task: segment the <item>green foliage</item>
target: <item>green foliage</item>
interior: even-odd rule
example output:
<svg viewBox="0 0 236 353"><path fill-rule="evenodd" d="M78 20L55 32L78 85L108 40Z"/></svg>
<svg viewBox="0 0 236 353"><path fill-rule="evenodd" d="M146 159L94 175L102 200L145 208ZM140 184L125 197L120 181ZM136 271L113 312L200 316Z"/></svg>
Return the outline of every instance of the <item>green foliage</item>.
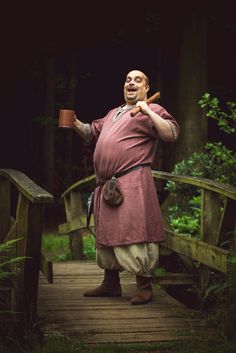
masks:
<svg viewBox="0 0 236 353"><path fill-rule="evenodd" d="M236 153L228 149L219 142L217 143L207 143L203 152L194 152L189 158L178 163L175 166L172 173L176 175L186 175L196 177L203 177L227 184L236 185ZM168 181L165 188L177 198L177 206L173 207L169 209L169 220L172 227L180 233L187 233L198 237L200 228L199 222L200 218L200 192L198 188L194 186L182 183L177 183L172 181Z"/></svg>
<svg viewBox="0 0 236 353"><path fill-rule="evenodd" d="M188 175L196 177L203 177L232 185L236 185L236 153L227 148L220 142L216 142L214 143L206 143L204 152L194 152L189 158L178 163L174 166L173 174L180 175ZM208 107L207 117L217 120L218 128L228 134L235 134L236 118L236 102L226 102L227 111L225 112L220 105L218 98L214 97L212 98L208 92L202 96L200 101L198 102L201 107ZM193 187L186 185L177 186L174 182L169 181L167 184L167 189L171 192L181 191L185 195L194 195Z"/></svg>
<svg viewBox="0 0 236 353"><path fill-rule="evenodd" d="M15 276L19 273L20 269L19 263L23 261L26 257L19 257L15 256L15 246L17 242L21 240L21 238L17 238L19 239L10 240L0 244L0 314L6 314L10 315L15 313L11 309L11 304L4 294L5 290L1 291L1 288L14 287L13 280ZM11 323L3 321L1 325L1 333L4 337L4 338L8 337L9 332L14 330L14 324L12 321ZM0 348L1 346L1 340L0 342Z"/></svg>
<svg viewBox="0 0 236 353"><path fill-rule="evenodd" d="M70 260L71 256L70 255L69 238L67 235L63 236L64 235L50 234L44 234L42 240L42 250L45 255L52 261L66 261Z"/></svg>
<svg viewBox="0 0 236 353"><path fill-rule="evenodd" d="M164 267L160 267L160 266L156 268L154 272L155 274L155 276L160 276L166 273L167 271Z"/></svg>
<svg viewBox="0 0 236 353"><path fill-rule="evenodd" d="M232 185L236 185L236 153L228 149L220 142L214 143L207 143L203 152L196 152L192 154L189 158L180 162L175 165L172 173L176 175L187 175L195 177L202 177L207 178L218 181L218 182L227 183ZM196 194L196 188L190 185L178 183L171 181L167 181L166 187L170 192L175 193L181 192L181 195L185 195L192 196Z"/></svg>
<svg viewBox="0 0 236 353"><path fill-rule="evenodd" d="M83 237L84 255L85 255L87 259L91 260L95 260L96 256L95 244L95 240L94 236L89 234Z"/></svg>
<svg viewBox="0 0 236 353"><path fill-rule="evenodd" d="M0 281L4 281L6 279L13 277L16 273L18 269L18 264L26 258L27 257L18 257L14 256L13 251L14 247L19 240L21 240L21 238L16 239L10 240L0 244Z"/></svg>
<svg viewBox="0 0 236 353"><path fill-rule="evenodd" d="M42 240L42 250L45 255L52 261L59 262L63 261L67 261L71 259L70 248L70 241L68 235L48 234L44 234ZM83 240L84 254L87 259L91 260L95 259L95 239L91 234L87 234L83 236Z"/></svg>
<svg viewBox="0 0 236 353"><path fill-rule="evenodd" d="M174 217L171 222L172 227L176 232L177 233L189 235L194 235L194 236L199 238L198 233L199 235L199 220L197 219L193 219L191 216L184 214L183 215L175 219Z"/></svg>
<svg viewBox="0 0 236 353"><path fill-rule="evenodd" d="M232 185L236 185L236 153L227 148L220 142L206 144L202 152L195 152L187 159L180 162L175 165L172 173L176 175L186 175L194 177L201 177ZM200 202L196 204L196 198L199 194L199 190L194 186L182 183L176 183L172 181L168 181L165 188L176 197L178 201L178 206L172 207L169 210L170 213L169 218L170 223L176 232L189 234L198 237L200 228L199 222L200 218ZM217 121L219 128L229 134L235 133L235 128L230 125L236 124L236 103L232 102L227 102L228 112L223 112L220 106L218 98L211 98L207 92L199 102L200 106L209 108L207 115L209 118L213 118ZM195 207L192 206L195 201Z"/></svg>
<svg viewBox="0 0 236 353"><path fill-rule="evenodd" d="M235 133L236 119L236 102L232 102L230 101L226 103L226 105L227 111L225 112L220 105L218 98L214 97L212 99L211 94L208 93L204 94L199 102L199 104L203 109L203 107L207 107L208 108L207 117L211 118L217 121L218 126L220 130L224 131L225 133L230 134Z"/></svg>
<svg viewBox="0 0 236 353"><path fill-rule="evenodd" d="M176 233L194 236L195 238L200 238L200 217L201 213L200 202L200 196L195 196L190 199L181 200L181 207L175 205L169 208L169 222Z"/></svg>

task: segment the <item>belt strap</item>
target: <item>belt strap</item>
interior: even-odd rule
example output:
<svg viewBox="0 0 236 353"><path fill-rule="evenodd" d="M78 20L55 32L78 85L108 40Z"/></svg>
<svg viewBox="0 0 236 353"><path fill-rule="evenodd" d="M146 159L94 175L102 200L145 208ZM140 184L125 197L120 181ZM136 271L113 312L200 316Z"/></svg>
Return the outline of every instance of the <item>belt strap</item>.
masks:
<svg viewBox="0 0 236 353"><path fill-rule="evenodd" d="M118 178L135 170L142 168L146 166L150 166L151 165L147 163L145 164L141 164L130 168L115 174L114 176L117 178Z"/></svg>
<svg viewBox="0 0 236 353"><path fill-rule="evenodd" d="M150 166L150 164L148 163L144 164L140 164L125 170L117 173L115 174L110 178L108 178L104 180L99 180L97 184L97 185L101 185L105 184L105 182L113 177L118 178L135 170L142 168L146 166Z"/></svg>

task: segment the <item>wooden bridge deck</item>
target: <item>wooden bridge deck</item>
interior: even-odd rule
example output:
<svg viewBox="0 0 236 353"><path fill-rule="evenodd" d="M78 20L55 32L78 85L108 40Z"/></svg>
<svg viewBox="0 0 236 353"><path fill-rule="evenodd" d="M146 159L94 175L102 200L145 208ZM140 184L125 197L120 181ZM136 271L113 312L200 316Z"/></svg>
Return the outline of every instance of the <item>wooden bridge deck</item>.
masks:
<svg viewBox="0 0 236 353"><path fill-rule="evenodd" d="M135 306L130 304L130 299L135 292L136 286L134 276L125 272L121 274L121 281L123 292L123 296L118 298L87 298L83 297L83 292L88 289L92 288L101 282L103 277L103 271L99 269L94 262L82 261L68 262L54 263L54 284L49 284L43 276L40 276L38 303L38 314L41 327L45 334L58 332L82 341L89 343L122 343L155 342L186 339L193 335L197 335L204 325L201 319L195 317L186 307L170 296L162 289L154 284L154 299L150 304Z"/></svg>

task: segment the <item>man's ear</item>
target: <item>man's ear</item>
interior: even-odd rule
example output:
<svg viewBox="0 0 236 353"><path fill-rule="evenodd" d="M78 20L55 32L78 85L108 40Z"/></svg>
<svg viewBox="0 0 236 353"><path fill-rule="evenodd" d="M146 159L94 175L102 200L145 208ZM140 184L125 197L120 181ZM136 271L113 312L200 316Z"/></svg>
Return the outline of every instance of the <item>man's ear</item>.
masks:
<svg viewBox="0 0 236 353"><path fill-rule="evenodd" d="M148 85L146 85L146 93L150 90L150 86Z"/></svg>

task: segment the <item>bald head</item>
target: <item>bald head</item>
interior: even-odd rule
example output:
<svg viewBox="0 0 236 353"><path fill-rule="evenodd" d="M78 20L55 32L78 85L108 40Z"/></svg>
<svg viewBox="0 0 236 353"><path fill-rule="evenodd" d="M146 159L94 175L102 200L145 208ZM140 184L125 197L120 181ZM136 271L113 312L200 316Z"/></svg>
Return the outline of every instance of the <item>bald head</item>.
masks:
<svg viewBox="0 0 236 353"><path fill-rule="evenodd" d="M149 85L149 81L148 77L144 74L145 73L139 70L134 70L130 71L127 75L127 78L131 73L131 75L133 74L138 75L144 78L145 81L147 85Z"/></svg>
<svg viewBox="0 0 236 353"><path fill-rule="evenodd" d="M147 98L147 93L149 90L149 80L148 78L142 71L138 70L132 70L127 74L126 79L124 86L124 97L127 104L131 105L136 104L137 101L142 100L146 100Z"/></svg>

